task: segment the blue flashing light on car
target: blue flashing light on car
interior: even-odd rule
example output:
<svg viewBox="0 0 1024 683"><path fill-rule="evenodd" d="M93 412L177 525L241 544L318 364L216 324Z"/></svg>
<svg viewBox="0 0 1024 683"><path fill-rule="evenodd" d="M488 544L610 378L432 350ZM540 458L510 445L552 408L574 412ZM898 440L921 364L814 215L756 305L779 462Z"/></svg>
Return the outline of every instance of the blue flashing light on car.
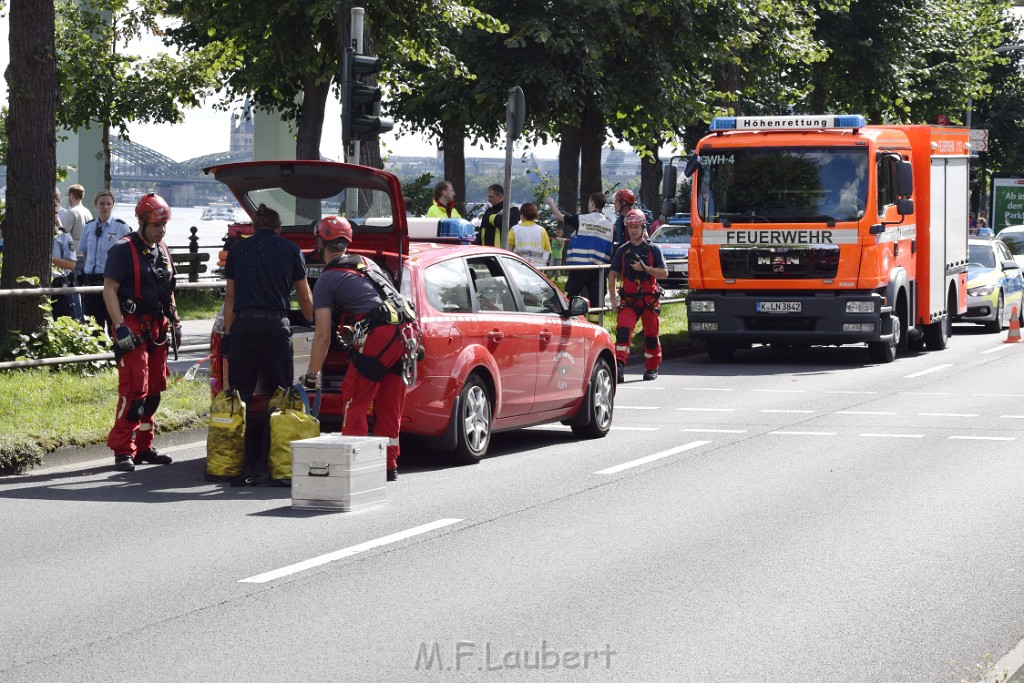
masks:
<svg viewBox="0 0 1024 683"><path fill-rule="evenodd" d="M866 119L861 115L797 115L793 116L763 116L717 117L711 121L710 131L717 132L732 130L767 131L840 129L858 129L867 125Z"/></svg>
<svg viewBox="0 0 1024 683"><path fill-rule="evenodd" d="M476 238L476 231L471 222L465 219L459 218L444 218L438 221L438 238L443 238L447 239L456 238L460 243L467 244L472 244Z"/></svg>

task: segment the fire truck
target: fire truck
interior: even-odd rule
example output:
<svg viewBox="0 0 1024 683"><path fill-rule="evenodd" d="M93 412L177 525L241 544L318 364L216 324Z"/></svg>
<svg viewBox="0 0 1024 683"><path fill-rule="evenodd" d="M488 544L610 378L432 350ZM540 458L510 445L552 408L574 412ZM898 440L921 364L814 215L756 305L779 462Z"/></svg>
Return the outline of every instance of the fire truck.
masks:
<svg viewBox="0 0 1024 683"><path fill-rule="evenodd" d="M712 361L729 361L737 349L759 344L800 349L812 345L866 344L872 362L889 363L906 350L941 350L947 346L953 317L966 311L969 134L967 129L919 125L868 125L860 115L716 117L684 170L691 179L690 211L692 226L687 303L691 338L704 341ZM666 169L665 196L676 195L676 169L671 163ZM664 210L670 215L676 210L669 200Z"/></svg>

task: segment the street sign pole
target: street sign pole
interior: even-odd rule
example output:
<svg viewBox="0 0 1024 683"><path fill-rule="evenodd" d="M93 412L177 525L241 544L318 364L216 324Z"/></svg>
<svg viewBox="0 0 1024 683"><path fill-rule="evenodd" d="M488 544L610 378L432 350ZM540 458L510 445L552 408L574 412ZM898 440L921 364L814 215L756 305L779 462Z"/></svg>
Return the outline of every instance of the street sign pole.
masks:
<svg viewBox="0 0 1024 683"><path fill-rule="evenodd" d="M508 249L508 233L510 228L512 191L511 184L511 174L513 143L521 134L525 118L525 99L523 91L518 85L509 89L509 95L506 120L506 147L504 185L505 195L503 203L503 213L501 237L501 244L503 249Z"/></svg>

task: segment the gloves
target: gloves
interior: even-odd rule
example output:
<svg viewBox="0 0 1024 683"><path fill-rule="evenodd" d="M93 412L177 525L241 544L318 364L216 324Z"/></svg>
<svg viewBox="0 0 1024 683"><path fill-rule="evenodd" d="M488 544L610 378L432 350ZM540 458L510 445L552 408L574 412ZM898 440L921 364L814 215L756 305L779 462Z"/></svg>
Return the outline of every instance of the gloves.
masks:
<svg viewBox="0 0 1024 683"><path fill-rule="evenodd" d="M321 387L321 373L308 372L303 376L302 383L303 388L308 390L315 391Z"/></svg>
<svg viewBox="0 0 1024 683"><path fill-rule="evenodd" d="M178 323L174 323L173 327L172 332L174 336L174 348L180 348L182 340L182 326Z"/></svg>
<svg viewBox="0 0 1024 683"><path fill-rule="evenodd" d="M123 323L116 328L116 344L121 350L126 352L134 349L136 345L135 338L132 331L127 325Z"/></svg>
<svg viewBox="0 0 1024 683"><path fill-rule="evenodd" d="M229 344L230 334L223 334L221 337L220 348L222 358L223 357L229 357Z"/></svg>

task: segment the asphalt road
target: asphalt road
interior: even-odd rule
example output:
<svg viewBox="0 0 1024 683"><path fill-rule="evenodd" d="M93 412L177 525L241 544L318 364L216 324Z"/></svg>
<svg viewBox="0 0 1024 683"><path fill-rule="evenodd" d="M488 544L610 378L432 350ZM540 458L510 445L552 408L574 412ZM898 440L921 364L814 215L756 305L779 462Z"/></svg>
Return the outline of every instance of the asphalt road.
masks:
<svg viewBox="0 0 1024 683"><path fill-rule="evenodd" d="M703 355L667 361L657 382L642 382L632 367L618 393L614 429L605 440L578 442L560 425L497 435L489 458L474 467L451 467L437 455L407 451L384 506L351 514L292 511L287 488L229 488L204 482L202 440L174 445L175 464L114 473L108 457L0 480L4 550L0 557L0 681L106 680L342 680L346 681L499 680L546 676L552 680L679 681L959 681L1012 651L1024 636L1023 469L1024 423L1024 346L964 326L944 352L914 354L889 365L869 365L864 348L739 352L732 364L714 365Z"/></svg>

